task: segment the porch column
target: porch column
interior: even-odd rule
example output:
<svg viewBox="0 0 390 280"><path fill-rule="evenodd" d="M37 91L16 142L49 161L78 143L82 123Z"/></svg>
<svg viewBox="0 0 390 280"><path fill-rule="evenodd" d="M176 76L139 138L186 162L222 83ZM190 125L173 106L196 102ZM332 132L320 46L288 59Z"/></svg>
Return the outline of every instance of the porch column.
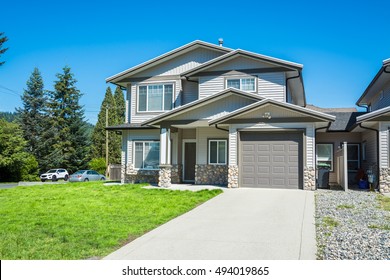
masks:
<svg viewBox="0 0 390 280"><path fill-rule="evenodd" d="M161 128L160 133L160 162L159 179L158 186L161 187L170 187L171 185L171 148L170 129L168 128Z"/></svg>

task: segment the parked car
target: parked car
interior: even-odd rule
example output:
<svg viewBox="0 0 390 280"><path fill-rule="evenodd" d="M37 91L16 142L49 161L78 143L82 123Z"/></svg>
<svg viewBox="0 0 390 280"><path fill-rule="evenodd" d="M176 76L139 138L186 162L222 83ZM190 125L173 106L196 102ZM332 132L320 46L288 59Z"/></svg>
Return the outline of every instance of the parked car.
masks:
<svg viewBox="0 0 390 280"><path fill-rule="evenodd" d="M69 174L67 170L65 169L50 169L45 173L41 174L40 177L41 181L44 182L47 180L51 180L54 182L60 179L62 179L66 182L69 178Z"/></svg>
<svg viewBox="0 0 390 280"><path fill-rule="evenodd" d="M71 182L94 181L102 180L106 180L105 176L93 170L80 170L74 173L75 174L70 175L69 181Z"/></svg>

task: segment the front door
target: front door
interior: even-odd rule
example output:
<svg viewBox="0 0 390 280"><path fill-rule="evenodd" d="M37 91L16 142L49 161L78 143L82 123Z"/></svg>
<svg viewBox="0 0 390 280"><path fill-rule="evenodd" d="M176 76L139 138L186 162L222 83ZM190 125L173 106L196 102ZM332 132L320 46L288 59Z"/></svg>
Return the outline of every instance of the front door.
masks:
<svg viewBox="0 0 390 280"><path fill-rule="evenodd" d="M195 174L196 154L196 143L194 142L184 142L184 161L183 165L184 171L183 181L189 181L194 182L195 180Z"/></svg>

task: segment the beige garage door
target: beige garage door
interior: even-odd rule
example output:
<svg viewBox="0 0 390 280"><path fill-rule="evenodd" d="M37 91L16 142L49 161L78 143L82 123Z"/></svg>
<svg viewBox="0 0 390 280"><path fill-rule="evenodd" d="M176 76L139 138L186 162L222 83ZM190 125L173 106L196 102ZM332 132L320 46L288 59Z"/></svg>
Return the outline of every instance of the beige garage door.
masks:
<svg viewBox="0 0 390 280"><path fill-rule="evenodd" d="M302 142L303 136L302 132L266 133L268 132L240 132L240 157L239 161L240 169L240 187L265 188L282 188L295 189L302 188L302 176L303 172L302 167L303 154L302 149Z"/></svg>

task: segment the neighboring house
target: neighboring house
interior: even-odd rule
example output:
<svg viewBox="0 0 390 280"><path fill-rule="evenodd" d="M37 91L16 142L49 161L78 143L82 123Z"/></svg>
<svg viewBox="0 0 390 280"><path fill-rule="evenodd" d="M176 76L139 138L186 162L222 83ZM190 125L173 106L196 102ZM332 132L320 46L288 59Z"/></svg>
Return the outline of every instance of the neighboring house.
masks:
<svg viewBox="0 0 390 280"><path fill-rule="evenodd" d="M151 182L167 188L172 183L218 184L233 187L295 188L314 190L316 186L316 165L328 165L331 169L331 181L336 182L339 175L335 154L341 143L348 142L348 163L351 182L358 169L370 167L371 162L375 162L375 130L365 129L366 122L357 127L356 119L361 122L361 114L352 109L338 110L307 106L302 76L302 65L238 49L234 50L200 41L195 41L108 78L106 81L118 85L127 90L126 105L126 123L108 128L122 132L122 182ZM367 98L375 99L368 88L359 102L363 105ZM361 154L364 148L364 159Z"/></svg>

